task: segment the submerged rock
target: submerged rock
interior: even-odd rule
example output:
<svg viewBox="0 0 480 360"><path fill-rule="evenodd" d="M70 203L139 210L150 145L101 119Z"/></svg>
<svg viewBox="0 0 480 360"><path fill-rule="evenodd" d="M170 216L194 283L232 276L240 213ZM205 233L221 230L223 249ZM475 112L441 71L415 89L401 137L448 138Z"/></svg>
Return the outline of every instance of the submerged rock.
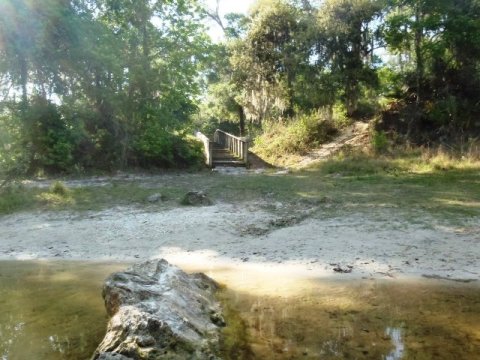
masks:
<svg viewBox="0 0 480 360"><path fill-rule="evenodd" d="M219 347L220 330L224 323L220 305L215 298L215 293L218 287L214 281L202 274L189 275L164 260L155 260L136 265L123 272L113 274L106 281L103 292L106 309L111 318L108 325L107 334L93 356L93 360L164 359L217 359Z"/></svg>

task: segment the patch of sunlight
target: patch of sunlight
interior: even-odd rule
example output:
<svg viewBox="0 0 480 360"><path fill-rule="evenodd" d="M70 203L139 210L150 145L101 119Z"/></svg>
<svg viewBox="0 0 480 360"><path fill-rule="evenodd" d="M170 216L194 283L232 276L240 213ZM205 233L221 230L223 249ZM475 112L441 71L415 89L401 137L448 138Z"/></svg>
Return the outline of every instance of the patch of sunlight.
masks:
<svg viewBox="0 0 480 360"><path fill-rule="evenodd" d="M52 282L70 282L77 281L80 279L78 274L66 272L62 272L64 273L56 273L49 276L48 275L48 280Z"/></svg>
<svg viewBox="0 0 480 360"><path fill-rule="evenodd" d="M480 227L472 226L463 227L453 226L440 225L436 225L434 228L446 233L457 234L467 235L470 234L475 234L480 233Z"/></svg>
<svg viewBox="0 0 480 360"><path fill-rule="evenodd" d="M37 256L39 255L31 253L27 254L23 253L24 254L19 254L19 255L14 257L15 260L25 261L30 260L35 260L39 257Z"/></svg>
<svg viewBox="0 0 480 360"><path fill-rule="evenodd" d="M188 272L202 272L211 277L221 284L228 284L229 289L261 296L274 296L280 294L286 297L297 296L309 291L312 285L313 278L311 273L302 264L293 262L281 264L270 262L240 262L234 259L219 256L217 252L210 250L189 251L179 248L166 247L161 249L160 253L156 254L153 258L162 258ZM332 276L331 269L315 271L315 278L327 278Z"/></svg>
<svg viewBox="0 0 480 360"><path fill-rule="evenodd" d="M75 200L70 196L66 196L48 192L44 192L36 196L36 199L48 205L55 206L69 205L73 205L75 204Z"/></svg>
<svg viewBox="0 0 480 360"><path fill-rule="evenodd" d="M296 194L301 197L310 199L314 199L321 195L319 192L297 192Z"/></svg>
<svg viewBox="0 0 480 360"><path fill-rule="evenodd" d="M445 205L450 205L466 207L471 208L480 208L480 202L478 201L457 200L449 199L445 199L439 198L441 199L435 199L435 201L439 202Z"/></svg>

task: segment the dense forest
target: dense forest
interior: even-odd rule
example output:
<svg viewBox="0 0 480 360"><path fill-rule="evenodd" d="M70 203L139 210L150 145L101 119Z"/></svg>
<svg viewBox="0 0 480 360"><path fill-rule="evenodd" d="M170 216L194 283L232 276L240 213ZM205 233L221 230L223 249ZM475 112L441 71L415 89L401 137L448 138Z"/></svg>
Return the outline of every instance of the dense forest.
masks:
<svg viewBox="0 0 480 360"><path fill-rule="evenodd" d="M305 144L319 144L355 118L375 122L377 146L387 136L395 141L419 145L446 142L450 143L475 141L480 134L480 0L258 0L247 14L232 14L222 17L218 10L196 0L2 0L0 6L0 173L4 175L73 172L98 169L111 170L132 167L166 167L195 165L201 162L201 148L192 135L198 129L209 135L217 126L239 135L249 135L258 146L273 147L272 151L300 151ZM223 30L223 42L213 42L207 29L213 22Z"/></svg>

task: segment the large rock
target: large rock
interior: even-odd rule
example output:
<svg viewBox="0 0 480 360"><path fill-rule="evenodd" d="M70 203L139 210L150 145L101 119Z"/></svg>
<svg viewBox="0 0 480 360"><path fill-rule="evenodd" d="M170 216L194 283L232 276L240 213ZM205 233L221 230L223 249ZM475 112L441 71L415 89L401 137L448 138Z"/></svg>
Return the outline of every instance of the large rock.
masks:
<svg viewBox="0 0 480 360"><path fill-rule="evenodd" d="M215 282L203 274L189 275L164 260L157 260L135 265L124 272L114 273L106 281L103 292L107 313L111 316L106 335L93 356L94 360L167 359L218 359L220 330L224 323L220 305L215 298L215 293L218 288Z"/></svg>

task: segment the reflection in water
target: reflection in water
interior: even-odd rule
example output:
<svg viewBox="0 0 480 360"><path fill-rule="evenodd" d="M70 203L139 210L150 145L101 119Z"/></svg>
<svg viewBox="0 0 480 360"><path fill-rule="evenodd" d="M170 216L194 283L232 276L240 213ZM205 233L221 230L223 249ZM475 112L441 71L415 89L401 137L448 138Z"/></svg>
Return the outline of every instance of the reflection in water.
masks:
<svg viewBox="0 0 480 360"><path fill-rule="evenodd" d="M227 290L224 295L230 305L225 333L227 337L224 348L225 359L315 359L332 360L349 359L402 360L413 359L464 360L477 359L480 352L480 288L435 281L409 282L394 282L369 280L352 282L340 281L311 281L309 289L285 298L281 293L259 296L257 292L252 293ZM237 341L239 324L242 320L248 336L242 341Z"/></svg>
<svg viewBox="0 0 480 360"><path fill-rule="evenodd" d="M217 270L209 268L209 275L231 286L220 295L224 301L228 325L225 331L223 354L225 359L325 359L371 359L380 360L429 359L449 360L476 359L480 353L480 288L461 285L451 285L436 281L409 283L371 281L339 282L289 278L282 282L278 275L271 273L277 280L271 283L258 272L240 274L234 269ZM67 360L88 359L103 336L107 320L101 295L102 280L111 272L126 268L121 264L105 264L54 262L0 262L0 360Z"/></svg>
<svg viewBox="0 0 480 360"><path fill-rule="evenodd" d="M23 322L16 323L0 323L0 354L2 360L7 360L11 351L12 344L16 341L19 336L21 336L25 323ZM12 317L10 314L10 320Z"/></svg>
<svg viewBox="0 0 480 360"><path fill-rule="evenodd" d="M399 328L395 328L387 327L386 332L385 330L385 335L390 338L395 348L385 357L385 360L400 360L403 358L405 346L402 339L402 330Z"/></svg>

